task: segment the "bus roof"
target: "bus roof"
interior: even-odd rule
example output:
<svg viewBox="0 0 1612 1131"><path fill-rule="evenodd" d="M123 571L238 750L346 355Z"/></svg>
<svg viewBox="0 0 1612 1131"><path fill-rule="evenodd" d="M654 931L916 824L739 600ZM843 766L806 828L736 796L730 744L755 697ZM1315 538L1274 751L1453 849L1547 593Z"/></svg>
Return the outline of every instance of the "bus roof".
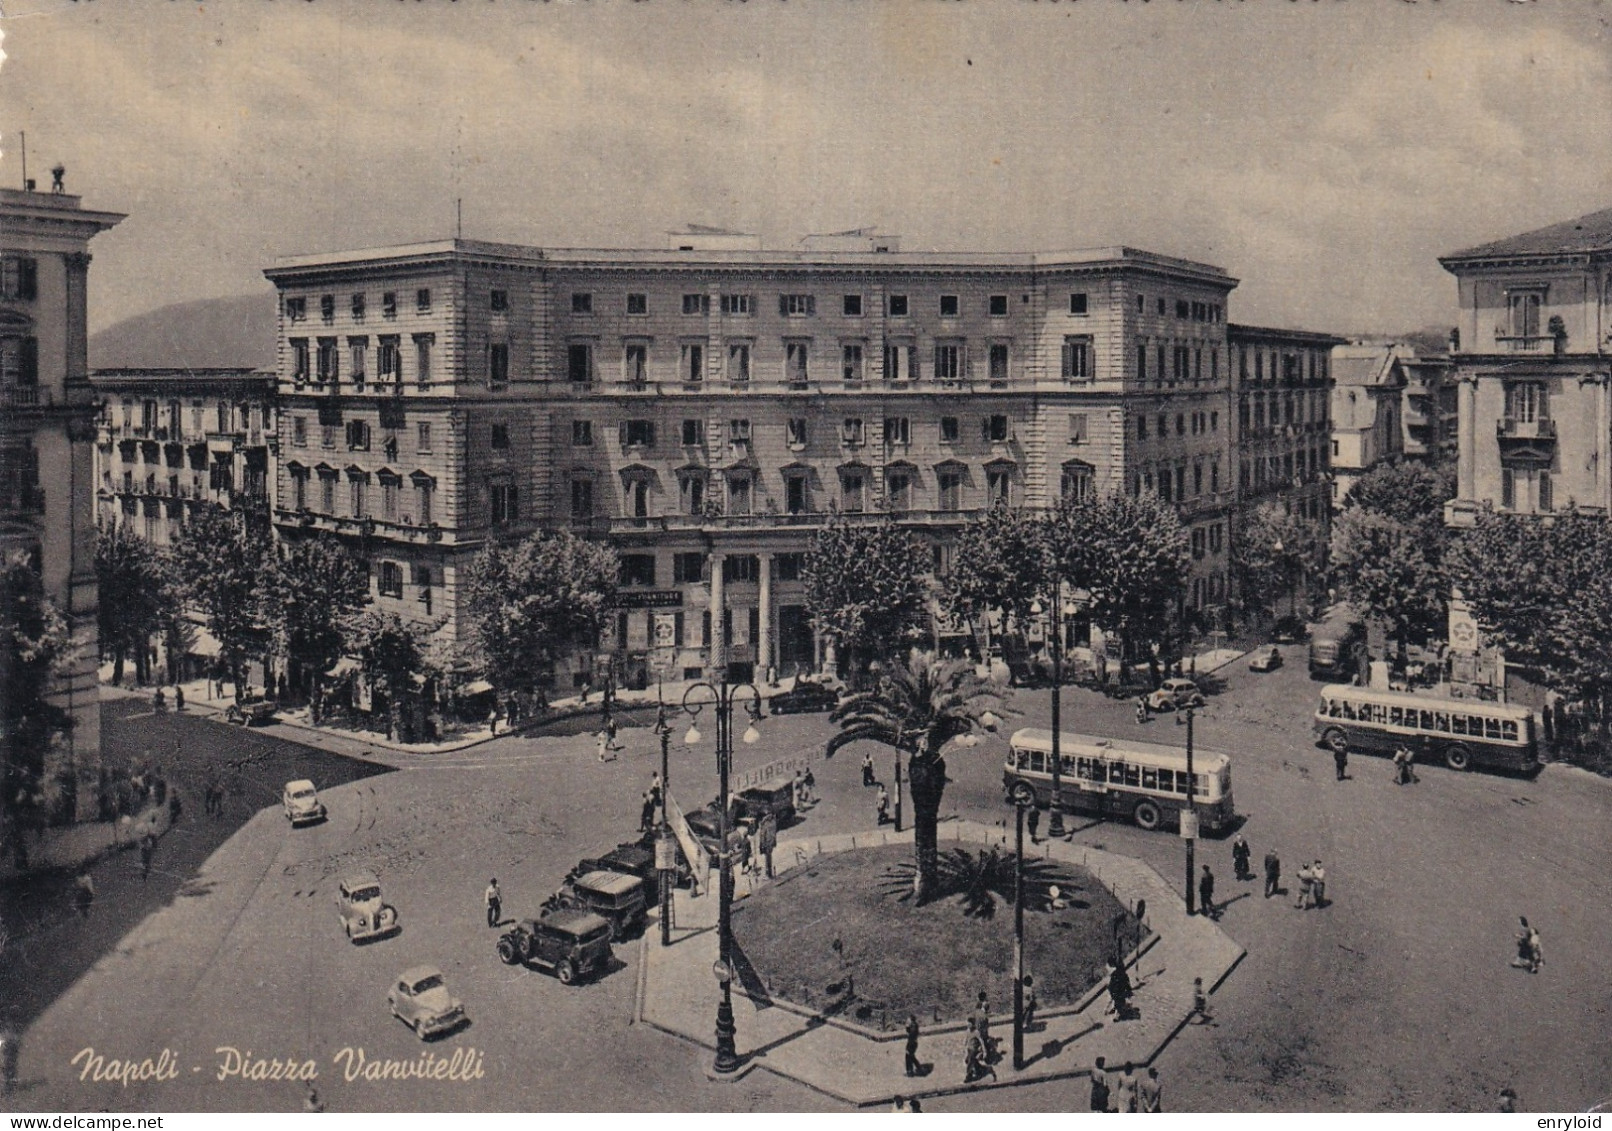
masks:
<svg viewBox="0 0 1612 1131"><path fill-rule="evenodd" d="M1060 732L1060 753L1089 757L1096 750L1132 763L1176 766L1184 760L1184 748L1159 744ZM1052 731L1040 728L1022 728L1011 735L1010 746L1051 751ZM1214 773L1230 764L1230 755L1194 746L1194 769L1206 773Z"/></svg>
<svg viewBox="0 0 1612 1131"><path fill-rule="evenodd" d="M1357 610L1346 604L1337 604L1322 619L1314 623L1315 628L1321 630L1317 635L1324 635L1331 631L1341 631L1354 624L1363 623L1363 618Z"/></svg>
<svg viewBox="0 0 1612 1131"><path fill-rule="evenodd" d="M1387 706L1403 706L1414 703L1420 710L1442 710L1473 715L1520 719L1532 717L1534 713L1530 708L1475 699L1459 699L1361 687L1350 684L1328 684L1321 689L1322 698L1345 698L1351 701L1381 704Z"/></svg>

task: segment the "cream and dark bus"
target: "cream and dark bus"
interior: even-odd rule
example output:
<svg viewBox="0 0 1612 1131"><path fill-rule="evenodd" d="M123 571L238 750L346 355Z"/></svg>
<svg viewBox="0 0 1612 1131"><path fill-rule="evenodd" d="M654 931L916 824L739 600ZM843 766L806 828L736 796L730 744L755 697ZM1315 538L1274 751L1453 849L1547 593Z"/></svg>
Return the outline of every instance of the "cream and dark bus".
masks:
<svg viewBox="0 0 1612 1131"><path fill-rule="evenodd" d="M1456 771L1482 766L1525 772L1539 766L1537 734L1534 713L1526 708L1484 701L1445 698L1343 685L1327 685L1322 690L1312 726L1321 743L1335 752L1351 750L1391 754L1403 743L1410 747L1419 762L1440 761Z"/></svg>
<svg viewBox="0 0 1612 1131"><path fill-rule="evenodd" d="M1066 733L1059 734L1061 770L1060 791L1063 811L1130 820L1143 829L1179 826L1179 813L1188 806L1189 788L1202 830L1227 828L1235 818L1228 755L1195 747L1190 782L1185 748ZM1051 805L1052 731L1026 727L1013 734L1004 773L1004 790L1009 801Z"/></svg>

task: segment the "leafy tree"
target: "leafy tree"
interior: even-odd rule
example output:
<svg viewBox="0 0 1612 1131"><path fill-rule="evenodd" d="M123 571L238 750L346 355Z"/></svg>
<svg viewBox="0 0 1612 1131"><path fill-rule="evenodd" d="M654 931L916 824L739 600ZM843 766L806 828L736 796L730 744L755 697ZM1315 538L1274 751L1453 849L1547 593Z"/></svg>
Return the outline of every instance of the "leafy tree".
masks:
<svg viewBox="0 0 1612 1131"><path fill-rule="evenodd" d="M388 707L389 735L396 736L401 732L403 704L414 692L415 676L428 674L425 658L427 648L424 630L393 613L370 610L351 620L347 648L357 655L367 676L372 680L375 691L384 696Z"/></svg>
<svg viewBox="0 0 1612 1131"><path fill-rule="evenodd" d="M67 712L47 699L54 677L62 671L71 656L72 647L68 623L47 595L26 553L13 550L0 559L0 750L4 772L0 811L5 830L41 826L64 797L63 783L45 779L45 757L54 739L70 731L73 721ZM13 843L19 855L22 851L20 839Z"/></svg>
<svg viewBox="0 0 1612 1131"><path fill-rule="evenodd" d="M1355 507L1387 516L1400 522L1438 532L1442 537L1443 527L1443 504L1455 494L1454 469L1432 467L1420 462L1400 459L1376 465L1355 483L1344 500L1344 509Z"/></svg>
<svg viewBox="0 0 1612 1131"><path fill-rule="evenodd" d="M1246 514L1233 542L1231 568L1240 600L1245 608L1274 608L1278 596L1286 591L1294 594L1294 601L1304 578L1318 578L1324 567L1327 547L1320 523L1289 512L1278 503L1265 502Z"/></svg>
<svg viewBox="0 0 1612 1131"><path fill-rule="evenodd" d="M344 627L370 600L367 567L328 536L294 543L274 564L269 576L277 641L287 656L298 663L305 674L312 676L311 716L317 723L321 714L322 682L318 676L330 669L343 653Z"/></svg>
<svg viewBox="0 0 1612 1131"><path fill-rule="evenodd" d="M208 629L219 642L225 662L231 674L238 700L242 698L248 659L264 655L270 640L273 608L271 589L274 549L271 534L259 524L249 522L220 507L202 507L192 514L182 531L174 553L185 594L203 616Z"/></svg>
<svg viewBox="0 0 1612 1131"><path fill-rule="evenodd" d="M139 678L147 674L147 648L150 637L163 627L165 606L175 600L175 586L168 564L150 543L119 526L108 526L99 532L96 545L95 564L99 594L98 625L102 650L111 652L114 662L113 683L122 683L126 659L133 654Z"/></svg>
<svg viewBox="0 0 1612 1131"><path fill-rule="evenodd" d="M538 532L513 545L491 545L467 566L460 590L471 633L481 652L488 680L502 691L535 691L540 674L571 649L595 645L607 610L614 601L620 566L616 553L609 547L562 532Z"/></svg>
<svg viewBox="0 0 1612 1131"><path fill-rule="evenodd" d="M998 610L1021 622L1026 619L1037 596L1046 596L1053 583L1046 521L1000 503L964 527L956 543L951 572L944 582L943 599L950 613L976 620Z"/></svg>
<svg viewBox="0 0 1612 1131"><path fill-rule="evenodd" d="M1340 597L1368 615L1382 621L1388 636L1397 642L1402 660L1409 642L1425 642L1443 622L1446 614L1446 582L1423 528L1356 506L1343 511L1333 523L1331 557Z"/></svg>
<svg viewBox="0 0 1612 1131"><path fill-rule="evenodd" d="M914 898L922 904L942 893L938 864L938 828L939 810L947 780L943 749L949 741L972 733L992 707L1007 714L995 685L976 675L971 662L940 659L934 652L913 648L905 661L894 659L884 663L875 686L845 698L830 717L841 728L828 742L824 754L830 758L842 746L865 739L908 753L908 780L913 809L915 851Z"/></svg>
<svg viewBox="0 0 1612 1131"><path fill-rule="evenodd" d="M1067 585L1090 593L1089 615L1103 630L1119 634L1129 656L1143 644L1166 641L1190 570L1189 538L1174 507L1148 492L1138 496L1112 493L1083 500L1064 500L1052 517L1049 531L1056 570Z"/></svg>
<svg viewBox="0 0 1612 1131"><path fill-rule="evenodd" d="M805 556L802 573L807 605L818 629L833 639L854 678L859 678L873 660L895 656L925 636L928 614L927 562L920 546L893 520L853 524L835 517L819 530Z"/></svg>

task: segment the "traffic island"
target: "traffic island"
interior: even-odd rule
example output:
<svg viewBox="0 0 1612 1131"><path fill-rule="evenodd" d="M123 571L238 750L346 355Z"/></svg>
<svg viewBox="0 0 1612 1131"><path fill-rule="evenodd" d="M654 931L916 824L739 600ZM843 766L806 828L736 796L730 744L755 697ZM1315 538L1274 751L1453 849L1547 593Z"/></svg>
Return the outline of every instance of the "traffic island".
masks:
<svg viewBox="0 0 1612 1131"><path fill-rule="evenodd" d="M895 1095L930 1096L1086 1074L1097 1055L1111 1064L1147 1064L1192 1015L1194 977L1215 988L1241 958L1244 950L1207 918L1187 915L1173 888L1149 866L1132 858L1061 842L1038 845L1033 860L1080 886L1059 890L1067 907L1027 916L1027 970L1034 975L1042 1005L1034 1031L1026 1034L1024 1069L1012 1068L1011 905L998 907L993 923L969 923L953 901L888 914L885 950L873 946L880 925L866 919L875 902L891 902L892 893L857 888L858 878L895 874L913 849L911 833L875 832L780 842L774 858L783 869L774 881L736 876L734 1008L741 1060L857 1106L887 1103ZM717 957L717 899L676 894L672 946L662 947L658 929L644 934L638 1020L712 1050L719 988L711 972ZM1123 1021L1106 1012L1106 986L1093 984L1091 964L1112 953L1115 916L1145 900L1142 942L1127 954L1134 991L1132 1015ZM966 1019L981 988L989 995L992 1038L1003 1054L983 1080L964 1083ZM951 820L941 825L941 853L956 849L1012 851L1003 829ZM921 1076L906 1076L904 1026L909 1012L919 1017ZM1052 972L1060 954L1076 963L1079 973ZM1089 919L1089 932L1072 925Z"/></svg>

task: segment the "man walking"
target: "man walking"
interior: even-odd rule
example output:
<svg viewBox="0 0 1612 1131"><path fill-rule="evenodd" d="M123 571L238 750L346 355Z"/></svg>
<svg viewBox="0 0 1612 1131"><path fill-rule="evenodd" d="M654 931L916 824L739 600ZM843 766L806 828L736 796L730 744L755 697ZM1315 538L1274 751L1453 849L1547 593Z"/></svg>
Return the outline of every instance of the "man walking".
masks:
<svg viewBox="0 0 1612 1131"><path fill-rule="evenodd" d="M155 841L151 833L147 830L141 837L139 845L142 873L142 882L147 881L150 873L152 859L154 852Z"/></svg>
<svg viewBox="0 0 1612 1131"><path fill-rule="evenodd" d="M1113 1092L1115 1109L1119 1113L1134 1113L1138 1112L1138 1082L1134 1072L1133 1062L1126 1062Z"/></svg>
<svg viewBox="0 0 1612 1131"><path fill-rule="evenodd" d="M1295 909L1310 909L1312 897L1313 873L1308 865L1301 865L1298 869L1297 874L1299 885L1299 889L1294 906Z"/></svg>
<svg viewBox="0 0 1612 1131"><path fill-rule="evenodd" d="M653 824L657 805L652 790L646 790L642 796L642 801L640 821L640 832L649 830Z"/></svg>
<svg viewBox="0 0 1612 1131"><path fill-rule="evenodd" d="M1202 867L1202 873L1198 881L1200 912L1203 916L1215 918L1215 909L1213 901L1215 883L1215 879L1209 866L1206 862Z"/></svg>
<svg viewBox="0 0 1612 1131"><path fill-rule="evenodd" d="M880 784L876 800L876 821L879 826L890 823L891 819L889 811L890 803L888 793L884 786Z"/></svg>
<svg viewBox="0 0 1612 1131"><path fill-rule="evenodd" d="M871 753L864 753L862 764L862 783L865 788L875 784L875 775L873 759Z"/></svg>
<svg viewBox="0 0 1612 1131"><path fill-rule="evenodd" d="M920 1026L914 1014L909 1014L905 1029L905 1076L914 1077L921 1075L921 1065L917 1056L920 1031Z"/></svg>
<svg viewBox="0 0 1612 1131"><path fill-rule="evenodd" d="M496 878L491 878L484 894L486 912L487 928L495 928L501 920L501 893Z"/></svg>
<svg viewBox="0 0 1612 1131"><path fill-rule="evenodd" d="M1251 850L1244 836L1240 832L1233 842L1232 851L1235 877L1240 881L1252 879L1253 875L1250 868Z"/></svg>
<svg viewBox="0 0 1612 1131"><path fill-rule="evenodd" d="M990 1035L990 1018L986 993L982 990L978 996L973 1021L984 1050L985 1064L993 1063L996 1058L994 1044Z"/></svg>
<svg viewBox="0 0 1612 1131"><path fill-rule="evenodd" d="M1144 1113L1162 1113L1162 1091L1158 1076L1158 1068L1150 1066L1145 1077L1138 1081L1138 1111Z"/></svg>
<svg viewBox="0 0 1612 1131"><path fill-rule="evenodd" d="M1314 900L1314 907L1318 909L1323 908L1326 904L1325 892L1326 882L1326 873L1320 860L1315 860L1311 867L1311 887Z"/></svg>
<svg viewBox="0 0 1612 1131"><path fill-rule="evenodd" d="M1105 1068L1105 1057L1097 1056L1090 1072L1090 1096L1089 1109L1093 1112L1108 1112L1110 1108L1110 1097L1111 1091L1108 1074Z"/></svg>
<svg viewBox="0 0 1612 1131"><path fill-rule="evenodd" d="M1268 899L1279 891L1280 871L1280 861L1277 852L1273 847L1265 854L1263 862L1265 882L1264 891L1264 897Z"/></svg>
<svg viewBox="0 0 1612 1131"><path fill-rule="evenodd" d="M1027 826L1032 845L1038 843L1038 832L1040 820L1040 811L1038 807L1032 806L1027 816Z"/></svg>
<svg viewBox="0 0 1612 1131"><path fill-rule="evenodd" d="M1346 780L1347 752L1346 747L1340 743L1339 747L1334 749L1333 754L1336 772L1336 780L1341 781Z"/></svg>

